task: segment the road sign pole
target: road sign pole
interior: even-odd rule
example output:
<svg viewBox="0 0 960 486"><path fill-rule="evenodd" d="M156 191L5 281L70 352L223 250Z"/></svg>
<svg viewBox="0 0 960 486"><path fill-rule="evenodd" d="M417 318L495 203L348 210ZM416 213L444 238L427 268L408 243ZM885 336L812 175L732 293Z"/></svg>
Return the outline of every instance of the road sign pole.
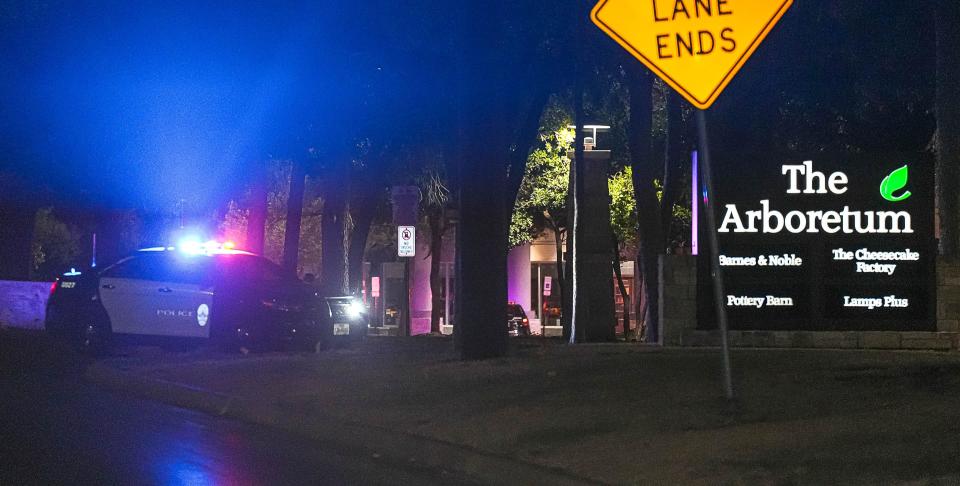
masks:
<svg viewBox="0 0 960 486"><path fill-rule="evenodd" d="M410 302L411 298L410 285L410 258L403 258L404 266L404 300L405 304L399 331L400 336L407 337L411 335L411 307Z"/></svg>
<svg viewBox="0 0 960 486"><path fill-rule="evenodd" d="M700 169L706 213L709 244L709 256L711 264L711 272L716 313L720 329L723 373L725 397L729 400L734 398L728 336L728 323L724 295L724 285L722 269L719 260L719 245L714 202L715 198L713 185L711 159L709 148L706 115L704 110L697 110L698 135L700 148Z"/></svg>

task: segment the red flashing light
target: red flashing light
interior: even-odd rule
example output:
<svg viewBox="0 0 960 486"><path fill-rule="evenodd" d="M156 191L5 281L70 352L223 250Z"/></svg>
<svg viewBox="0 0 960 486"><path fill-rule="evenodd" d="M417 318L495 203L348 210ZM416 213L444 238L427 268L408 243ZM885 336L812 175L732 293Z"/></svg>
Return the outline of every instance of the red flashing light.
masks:
<svg viewBox="0 0 960 486"><path fill-rule="evenodd" d="M248 252L236 249L236 244L232 241L228 241L221 243L215 240L211 240L204 243L191 239L183 240L177 247L169 247L170 250L176 249L188 255L205 255L224 254L228 255L241 254L248 254Z"/></svg>
<svg viewBox="0 0 960 486"><path fill-rule="evenodd" d="M56 290L58 285L59 279L56 279L51 285L49 291L49 296L53 296Z"/></svg>

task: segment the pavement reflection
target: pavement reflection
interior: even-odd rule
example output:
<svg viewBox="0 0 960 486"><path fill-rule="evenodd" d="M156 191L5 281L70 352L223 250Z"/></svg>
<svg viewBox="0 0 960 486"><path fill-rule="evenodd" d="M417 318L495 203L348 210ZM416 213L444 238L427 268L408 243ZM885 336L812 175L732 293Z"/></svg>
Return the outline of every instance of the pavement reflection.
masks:
<svg viewBox="0 0 960 486"><path fill-rule="evenodd" d="M461 482L434 472L386 464L371 458L345 454L327 445L271 429L148 401L129 398L94 388L80 380L78 363L61 363L51 366L42 349L29 350L23 347L37 345L31 342L16 342L17 353L10 353L10 336L0 330L0 465L0 485L58 484L215 485L427 484L455 484ZM11 355L24 358L11 361Z"/></svg>

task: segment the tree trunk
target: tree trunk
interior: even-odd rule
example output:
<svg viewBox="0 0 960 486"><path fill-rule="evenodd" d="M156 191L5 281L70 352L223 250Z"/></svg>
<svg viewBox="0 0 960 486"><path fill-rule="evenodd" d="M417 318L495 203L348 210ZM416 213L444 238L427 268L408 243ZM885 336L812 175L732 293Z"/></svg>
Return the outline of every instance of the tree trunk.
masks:
<svg viewBox="0 0 960 486"><path fill-rule="evenodd" d="M28 280L31 272L33 259L32 246L37 209L14 203L0 205L0 279L7 280Z"/></svg>
<svg viewBox="0 0 960 486"><path fill-rule="evenodd" d="M247 221L245 249L259 255L263 255L265 246L265 229L268 213L268 200L267 175L262 163L258 162L250 189L249 209Z"/></svg>
<svg viewBox="0 0 960 486"><path fill-rule="evenodd" d="M621 264L619 246L619 242L615 234L611 232L613 247L613 268L617 282L619 291L623 300L623 333L625 341L629 341L630 321L630 300L623 279L621 268Z"/></svg>
<svg viewBox="0 0 960 486"><path fill-rule="evenodd" d="M960 249L960 195L960 4L955 0L937 0L936 25L937 52L936 95L935 107L937 122L937 191L940 226L940 251L943 256L953 259L958 257Z"/></svg>
<svg viewBox="0 0 960 486"><path fill-rule="evenodd" d="M459 286L456 325L461 352L464 359L482 359L502 356L506 353L507 339L505 308L507 300L506 275L507 251L507 228L503 211L498 204L503 204L502 190L504 174L489 168L490 160L503 160L504 151L492 150L480 143L473 143L468 146L462 170L460 201L461 219L457 232L458 244L458 265L456 273ZM476 128L495 130L499 120L490 120Z"/></svg>
<svg viewBox="0 0 960 486"><path fill-rule="evenodd" d="M349 280L348 289L351 294L356 294L360 292L364 256L370 228L372 224L375 208L369 206L363 202L356 206L351 206L353 222L353 228L348 251L348 270Z"/></svg>
<svg viewBox="0 0 960 486"><path fill-rule="evenodd" d="M637 334L637 341L646 342L647 333L649 328L646 324L647 313L647 309L649 305L649 301L646 297L646 283L641 273L635 268L634 283L637 295L641 297L636 299L636 311L634 315L636 316L638 325Z"/></svg>
<svg viewBox="0 0 960 486"><path fill-rule="evenodd" d="M659 342L659 321L657 301L658 297L658 256L663 253L663 232L661 224L661 208L657 198L654 182L656 178L656 164L651 149L652 102L651 91L652 85L648 73L633 71L630 88L630 123L628 129L628 136L633 172L633 184L637 203L638 227L637 271L642 274L645 306L644 322L646 327L646 342Z"/></svg>
<svg viewBox="0 0 960 486"><path fill-rule="evenodd" d="M343 295L348 292L344 288L344 244L346 200L346 196L341 185L344 175L343 162L337 161L331 164L329 173L325 174L321 228L321 287L327 295Z"/></svg>
<svg viewBox="0 0 960 486"><path fill-rule="evenodd" d="M340 279L340 283L341 295L350 295L350 257L351 235L354 228L349 203L349 198L345 198L344 208L341 212L341 220L342 226L341 228L342 238L340 250L342 271Z"/></svg>
<svg viewBox="0 0 960 486"><path fill-rule="evenodd" d="M443 309L443 283L440 270L443 236L445 232L444 208L431 207L428 216L428 222L430 229L430 258L431 317L430 324L431 333L437 334L441 333L440 320L440 315Z"/></svg>
<svg viewBox="0 0 960 486"><path fill-rule="evenodd" d="M306 173L304 160L294 159L292 163L284 242L283 261L283 269L290 273L297 274L298 268L299 247Z"/></svg>
<svg viewBox="0 0 960 486"><path fill-rule="evenodd" d="M508 172L507 185L505 196L508 201L515 201L525 173L526 163L532 148L537 141L540 128L540 121L544 108L550 97L550 89L546 81L542 80L538 83L539 89L529 107L523 123L519 128L513 150L510 156L510 164ZM506 208L508 221L512 214L514 204L507 204Z"/></svg>
<svg viewBox="0 0 960 486"><path fill-rule="evenodd" d="M670 244L671 227L673 219L673 208L678 198L681 188L680 180L687 155L682 114L683 100L678 94L670 92L667 96L667 115L668 119L664 155L664 164L662 182L661 215L661 227L664 238L663 245L665 249Z"/></svg>
<svg viewBox="0 0 960 486"><path fill-rule="evenodd" d="M504 8L507 4L502 0L493 0L486 2L465 2L459 11L460 49L478 54L467 60L460 56L457 68L459 146L462 151L459 157L459 205L461 217L457 230L457 278L455 339L463 359L482 359L504 356L507 350L507 329L506 325L508 224L505 194L509 149L513 139L503 120L511 119L511 96L517 97L521 87L511 85L508 71L495 67L502 63L499 51L488 48L501 39L505 28Z"/></svg>
<svg viewBox="0 0 960 486"><path fill-rule="evenodd" d="M563 231L555 224L551 223L551 227L554 233L557 267L557 280L556 285L560 297L561 307L561 316L565 315L569 311L565 307L568 303L567 294L568 290L565 279L566 273L565 264L563 256L563 246L562 241ZM542 315L543 309L540 310L541 317L541 321L545 322L544 316ZM538 289L538 292L542 291Z"/></svg>

